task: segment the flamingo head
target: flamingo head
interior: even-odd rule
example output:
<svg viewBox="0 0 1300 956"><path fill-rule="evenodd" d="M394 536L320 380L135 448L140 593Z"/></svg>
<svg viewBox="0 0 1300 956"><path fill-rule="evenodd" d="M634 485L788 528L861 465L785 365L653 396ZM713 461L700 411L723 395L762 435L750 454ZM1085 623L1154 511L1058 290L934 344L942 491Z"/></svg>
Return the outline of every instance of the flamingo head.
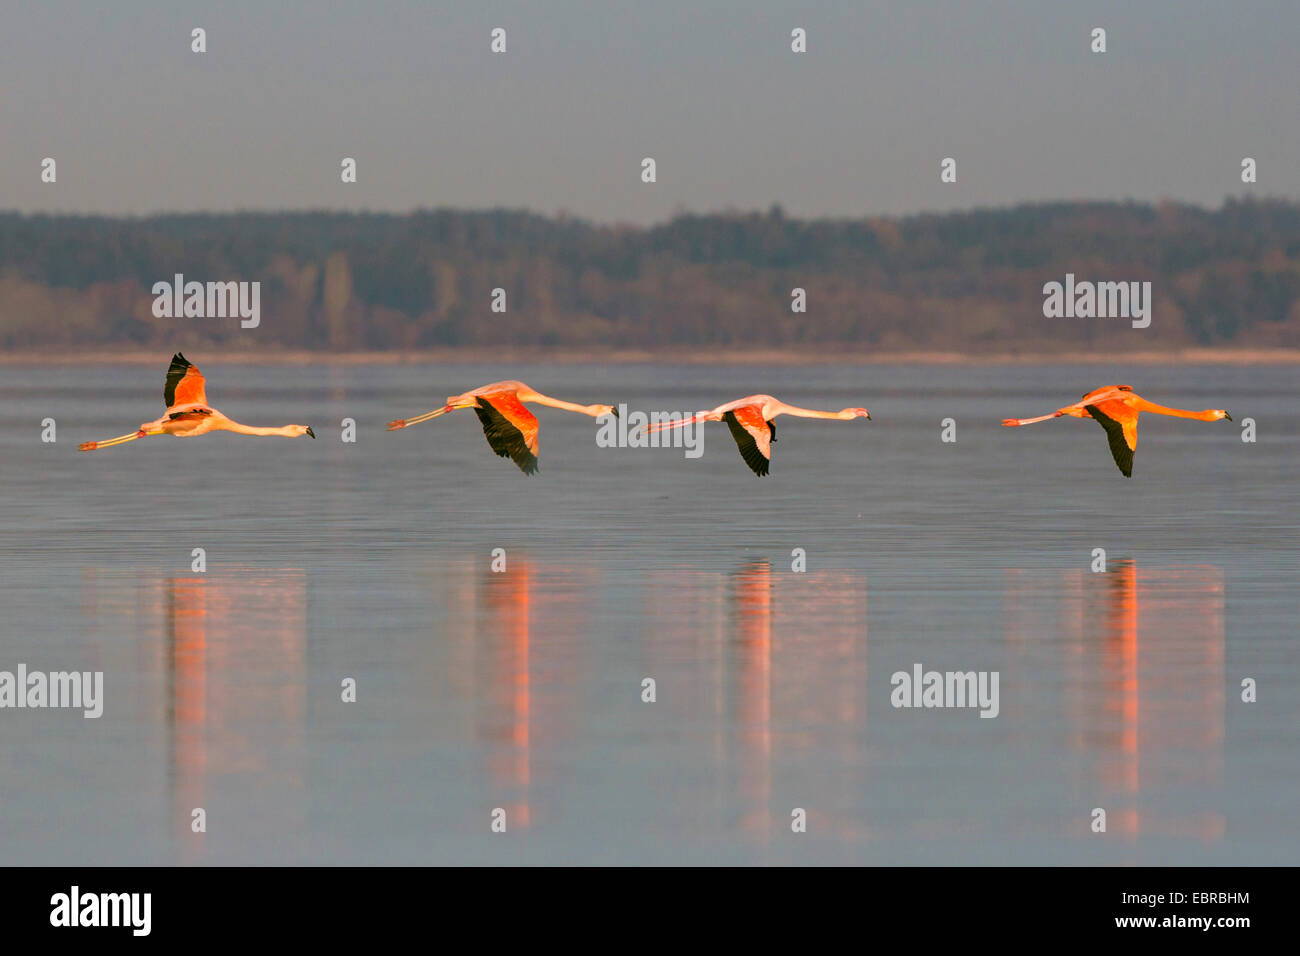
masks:
<svg viewBox="0 0 1300 956"><path fill-rule="evenodd" d="M608 415L612 415L616 418L620 417L617 406L604 404L589 406L588 410L591 415L596 418L600 418Z"/></svg>
<svg viewBox="0 0 1300 956"><path fill-rule="evenodd" d="M296 425L288 425L289 437L295 437L308 436L314 439L316 438L313 430L310 426Z"/></svg>
<svg viewBox="0 0 1300 956"><path fill-rule="evenodd" d="M1232 422L1233 420L1231 415L1225 410L1221 409L1213 410L1215 416L1215 420L1225 420Z"/></svg>
<svg viewBox="0 0 1300 956"><path fill-rule="evenodd" d="M839 415L846 420L861 417L871 420L871 416L866 408L858 407L844 408Z"/></svg>

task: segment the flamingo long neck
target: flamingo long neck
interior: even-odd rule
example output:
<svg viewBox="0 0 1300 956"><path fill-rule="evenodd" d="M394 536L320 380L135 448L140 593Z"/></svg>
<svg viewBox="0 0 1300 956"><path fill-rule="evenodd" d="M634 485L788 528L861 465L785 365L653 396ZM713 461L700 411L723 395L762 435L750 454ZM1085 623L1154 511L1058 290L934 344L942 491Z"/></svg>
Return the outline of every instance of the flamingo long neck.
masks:
<svg viewBox="0 0 1300 956"><path fill-rule="evenodd" d="M786 414L798 417L842 420L846 417L842 411L828 411L808 409L782 403L773 411L773 416L780 414Z"/></svg>
<svg viewBox="0 0 1300 956"><path fill-rule="evenodd" d="M1141 399L1137 404L1140 411L1177 417L1195 419L1203 421L1215 421L1215 414L1214 410L1193 411L1163 406Z"/></svg>
<svg viewBox="0 0 1300 956"><path fill-rule="evenodd" d="M291 426L268 427L251 426L228 420L220 426L224 430L246 435L261 436L295 437L291 430Z"/></svg>
<svg viewBox="0 0 1300 956"><path fill-rule="evenodd" d="M597 413L593 406L587 406L569 402L547 396L534 392L527 400L538 404L596 417Z"/></svg>

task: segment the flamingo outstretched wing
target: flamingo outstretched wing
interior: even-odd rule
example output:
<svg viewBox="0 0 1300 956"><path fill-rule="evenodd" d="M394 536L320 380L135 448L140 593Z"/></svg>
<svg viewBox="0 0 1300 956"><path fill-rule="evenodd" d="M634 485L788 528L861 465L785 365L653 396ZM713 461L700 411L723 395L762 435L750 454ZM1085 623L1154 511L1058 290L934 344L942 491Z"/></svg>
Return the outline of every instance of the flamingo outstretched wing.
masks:
<svg viewBox="0 0 1300 956"><path fill-rule="evenodd" d="M756 405L746 405L724 412L723 416L746 464L760 477L769 475L770 466L770 445L774 437L774 426L763 418L760 407Z"/></svg>
<svg viewBox="0 0 1300 956"><path fill-rule="evenodd" d="M1122 402L1116 401L1108 401L1097 404L1089 405L1085 408L1094 420L1100 424L1106 432L1111 453L1118 468L1125 477L1131 477L1135 450L1137 445L1136 429L1138 414Z"/></svg>
<svg viewBox="0 0 1300 956"><path fill-rule="evenodd" d="M213 415L213 411L205 407L200 406L180 411L172 412L167 415L167 422L192 422L201 421Z"/></svg>
<svg viewBox="0 0 1300 956"><path fill-rule="evenodd" d="M167 408L183 405L197 404L206 405L205 380L198 368L185 359L182 353L177 352L173 357L165 382L164 397Z"/></svg>
<svg viewBox="0 0 1300 956"><path fill-rule="evenodd" d="M531 475L537 473L539 452L538 433L539 425L536 418L513 393L503 393L487 396L478 396L474 409L483 425L484 433L491 448L499 457L509 457L526 474Z"/></svg>

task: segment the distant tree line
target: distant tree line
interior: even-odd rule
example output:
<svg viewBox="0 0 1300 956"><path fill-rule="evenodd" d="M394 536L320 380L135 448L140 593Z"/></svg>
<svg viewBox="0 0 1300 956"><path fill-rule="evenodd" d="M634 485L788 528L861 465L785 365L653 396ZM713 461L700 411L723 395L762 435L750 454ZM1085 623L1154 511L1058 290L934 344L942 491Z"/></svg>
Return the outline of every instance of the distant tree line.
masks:
<svg viewBox="0 0 1300 956"><path fill-rule="evenodd" d="M1204 345L1255 347L1300 345L1300 203L1232 200L1216 211L1172 203L1053 203L896 219L798 220L776 207L759 214L684 215L652 228L606 226L515 211L419 211L405 215L330 213L257 213L159 216L137 219L0 214L0 348L13 349L226 345L233 348L404 349L505 344L586 348L695 346L872 351L1035 351ZM1096 281L1152 281L1154 307L1151 327L1139 332L1120 319L1045 319L1043 285L1070 274ZM242 330L237 319L157 318L152 288L180 273L189 281L260 281L262 322L256 330ZM792 289L806 291L806 312L792 311ZM505 289L506 312L492 312L493 289Z"/></svg>

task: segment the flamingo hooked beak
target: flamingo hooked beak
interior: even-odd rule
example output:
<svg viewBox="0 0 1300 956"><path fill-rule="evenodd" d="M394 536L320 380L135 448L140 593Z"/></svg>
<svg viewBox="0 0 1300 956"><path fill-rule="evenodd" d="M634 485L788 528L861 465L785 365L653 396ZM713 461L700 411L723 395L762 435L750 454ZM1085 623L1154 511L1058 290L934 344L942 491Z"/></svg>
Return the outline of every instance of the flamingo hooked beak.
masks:
<svg viewBox="0 0 1300 956"><path fill-rule="evenodd" d="M1224 414L1224 418L1230 422L1234 421L1231 415L1226 412L1226 409Z"/></svg>
<svg viewBox="0 0 1300 956"><path fill-rule="evenodd" d="M317 438L312 428L309 425L306 429L306 434L314 439Z"/></svg>

